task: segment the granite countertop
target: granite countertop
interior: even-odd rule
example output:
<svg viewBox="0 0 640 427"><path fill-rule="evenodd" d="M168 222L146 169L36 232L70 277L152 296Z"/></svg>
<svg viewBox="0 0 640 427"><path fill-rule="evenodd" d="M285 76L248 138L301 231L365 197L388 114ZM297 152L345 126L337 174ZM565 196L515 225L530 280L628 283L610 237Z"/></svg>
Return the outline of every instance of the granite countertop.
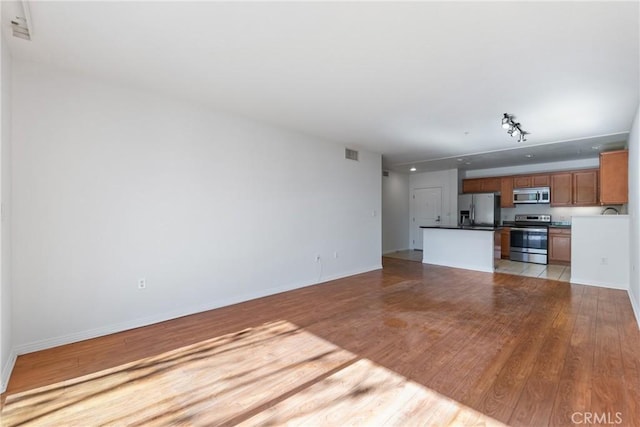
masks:
<svg viewBox="0 0 640 427"><path fill-rule="evenodd" d="M499 226L497 227L487 226L470 226L464 225L466 226L420 226L420 228L439 229L447 229L464 230L487 231L495 231L503 228Z"/></svg>
<svg viewBox="0 0 640 427"><path fill-rule="evenodd" d="M552 222L549 226L550 228L571 229L571 224L569 224L562 222ZM502 227L514 227L518 225L513 221L503 221Z"/></svg>

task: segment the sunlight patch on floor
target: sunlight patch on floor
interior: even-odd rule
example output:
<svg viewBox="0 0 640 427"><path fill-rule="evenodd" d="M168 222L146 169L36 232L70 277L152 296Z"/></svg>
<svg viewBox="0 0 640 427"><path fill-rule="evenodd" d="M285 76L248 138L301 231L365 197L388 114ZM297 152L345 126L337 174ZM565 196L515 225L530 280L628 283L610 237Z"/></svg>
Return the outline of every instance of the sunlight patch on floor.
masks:
<svg viewBox="0 0 640 427"><path fill-rule="evenodd" d="M2 415L2 426L31 425L133 425L212 425L241 422L245 425L455 425L502 425L496 421L356 355L340 348L286 321L279 321L229 334L141 360L60 383L7 396Z"/></svg>
<svg viewBox="0 0 640 427"><path fill-rule="evenodd" d="M459 425L464 426L502 426L503 424L448 398L409 380L366 359L362 359L278 404L261 412L241 425L246 426L263 425L312 426L316 425L331 426L359 425L366 426L406 426L410 425L433 426Z"/></svg>

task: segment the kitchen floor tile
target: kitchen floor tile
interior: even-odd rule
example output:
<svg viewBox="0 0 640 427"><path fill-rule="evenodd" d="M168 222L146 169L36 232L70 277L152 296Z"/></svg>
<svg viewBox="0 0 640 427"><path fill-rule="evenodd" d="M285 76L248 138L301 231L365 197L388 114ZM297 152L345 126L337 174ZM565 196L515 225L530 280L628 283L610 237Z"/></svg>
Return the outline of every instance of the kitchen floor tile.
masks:
<svg viewBox="0 0 640 427"><path fill-rule="evenodd" d="M570 267L566 267L561 265L548 265L528 263L501 259L496 261L495 266L495 271L501 273L509 274L532 277L536 277L569 282L571 271Z"/></svg>
<svg viewBox="0 0 640 427"><path fill-rule="evenodd" d="M423 251L419 250L401 250L403 251L398 251L382 255L386 257L401 259L412 261L417 261L422 262L423 256Z"/></svg>
<svg viewBox="0 0 640 427"><path fill-rule="evenodd" d="M559 279L561 281L570 282L571 275L571 271L570 267L566 267Z"/></svg>
<svg viewBox="0 0 640 427"><path fill-rule="evenodd" d="M542 272L546 270L547 266L546 265L536 264L530 264L525 267L521 274L525 276L534 277L538 277Z"/></svg>
<svg viewBox="0 0 640 427"><path fill-rule="evenodd" d="M496 271L504 273L513 274L519 274L523 273L526 268L527 268L528 264L509 260L499 260L496 264Z"/></svg>
<svg viewBox="0 0 640 427"><path fill-rule="evenodd" d="M546 269L537 277L542 278L543 278L555 280L559 280L565 268L565 266L555 265L548 265Z"/></svg>

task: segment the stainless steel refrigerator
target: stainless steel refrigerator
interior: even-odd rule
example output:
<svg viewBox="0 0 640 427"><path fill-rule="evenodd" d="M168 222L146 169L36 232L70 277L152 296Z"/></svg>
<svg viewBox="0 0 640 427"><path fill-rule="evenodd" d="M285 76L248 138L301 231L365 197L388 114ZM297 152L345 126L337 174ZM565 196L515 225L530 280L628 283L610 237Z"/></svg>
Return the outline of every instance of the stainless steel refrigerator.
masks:
<svg viewBox="0 0 640 427"><path fill-rule="evenodd" d="M493 193L474 193L472 194L460 194L458 200L459 219L458 221L459 225L493 226L497 226L500 222L500 195Z"/></svg>

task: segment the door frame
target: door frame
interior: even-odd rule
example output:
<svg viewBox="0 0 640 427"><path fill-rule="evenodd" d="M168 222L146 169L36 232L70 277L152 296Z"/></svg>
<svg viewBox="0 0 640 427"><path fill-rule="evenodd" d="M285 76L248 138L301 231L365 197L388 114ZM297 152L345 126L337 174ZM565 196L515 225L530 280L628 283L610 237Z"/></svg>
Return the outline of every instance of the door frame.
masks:
<svg viewBox="0 0 640 427"><path fill-rule="evenodd" d="M441 213L440 211L441 224L443 219L443 215L442 213L444 200L443 191L443 186L439 186L435 186L419 187L411 188L410 199L410 212L409 223L410 231L409 229L410 242L409 246L411 250L423 250L421 249L416 249L415 242L414 228L415 210L415 192L418 190L431 190L440 189L440 205Z"/></svg>

